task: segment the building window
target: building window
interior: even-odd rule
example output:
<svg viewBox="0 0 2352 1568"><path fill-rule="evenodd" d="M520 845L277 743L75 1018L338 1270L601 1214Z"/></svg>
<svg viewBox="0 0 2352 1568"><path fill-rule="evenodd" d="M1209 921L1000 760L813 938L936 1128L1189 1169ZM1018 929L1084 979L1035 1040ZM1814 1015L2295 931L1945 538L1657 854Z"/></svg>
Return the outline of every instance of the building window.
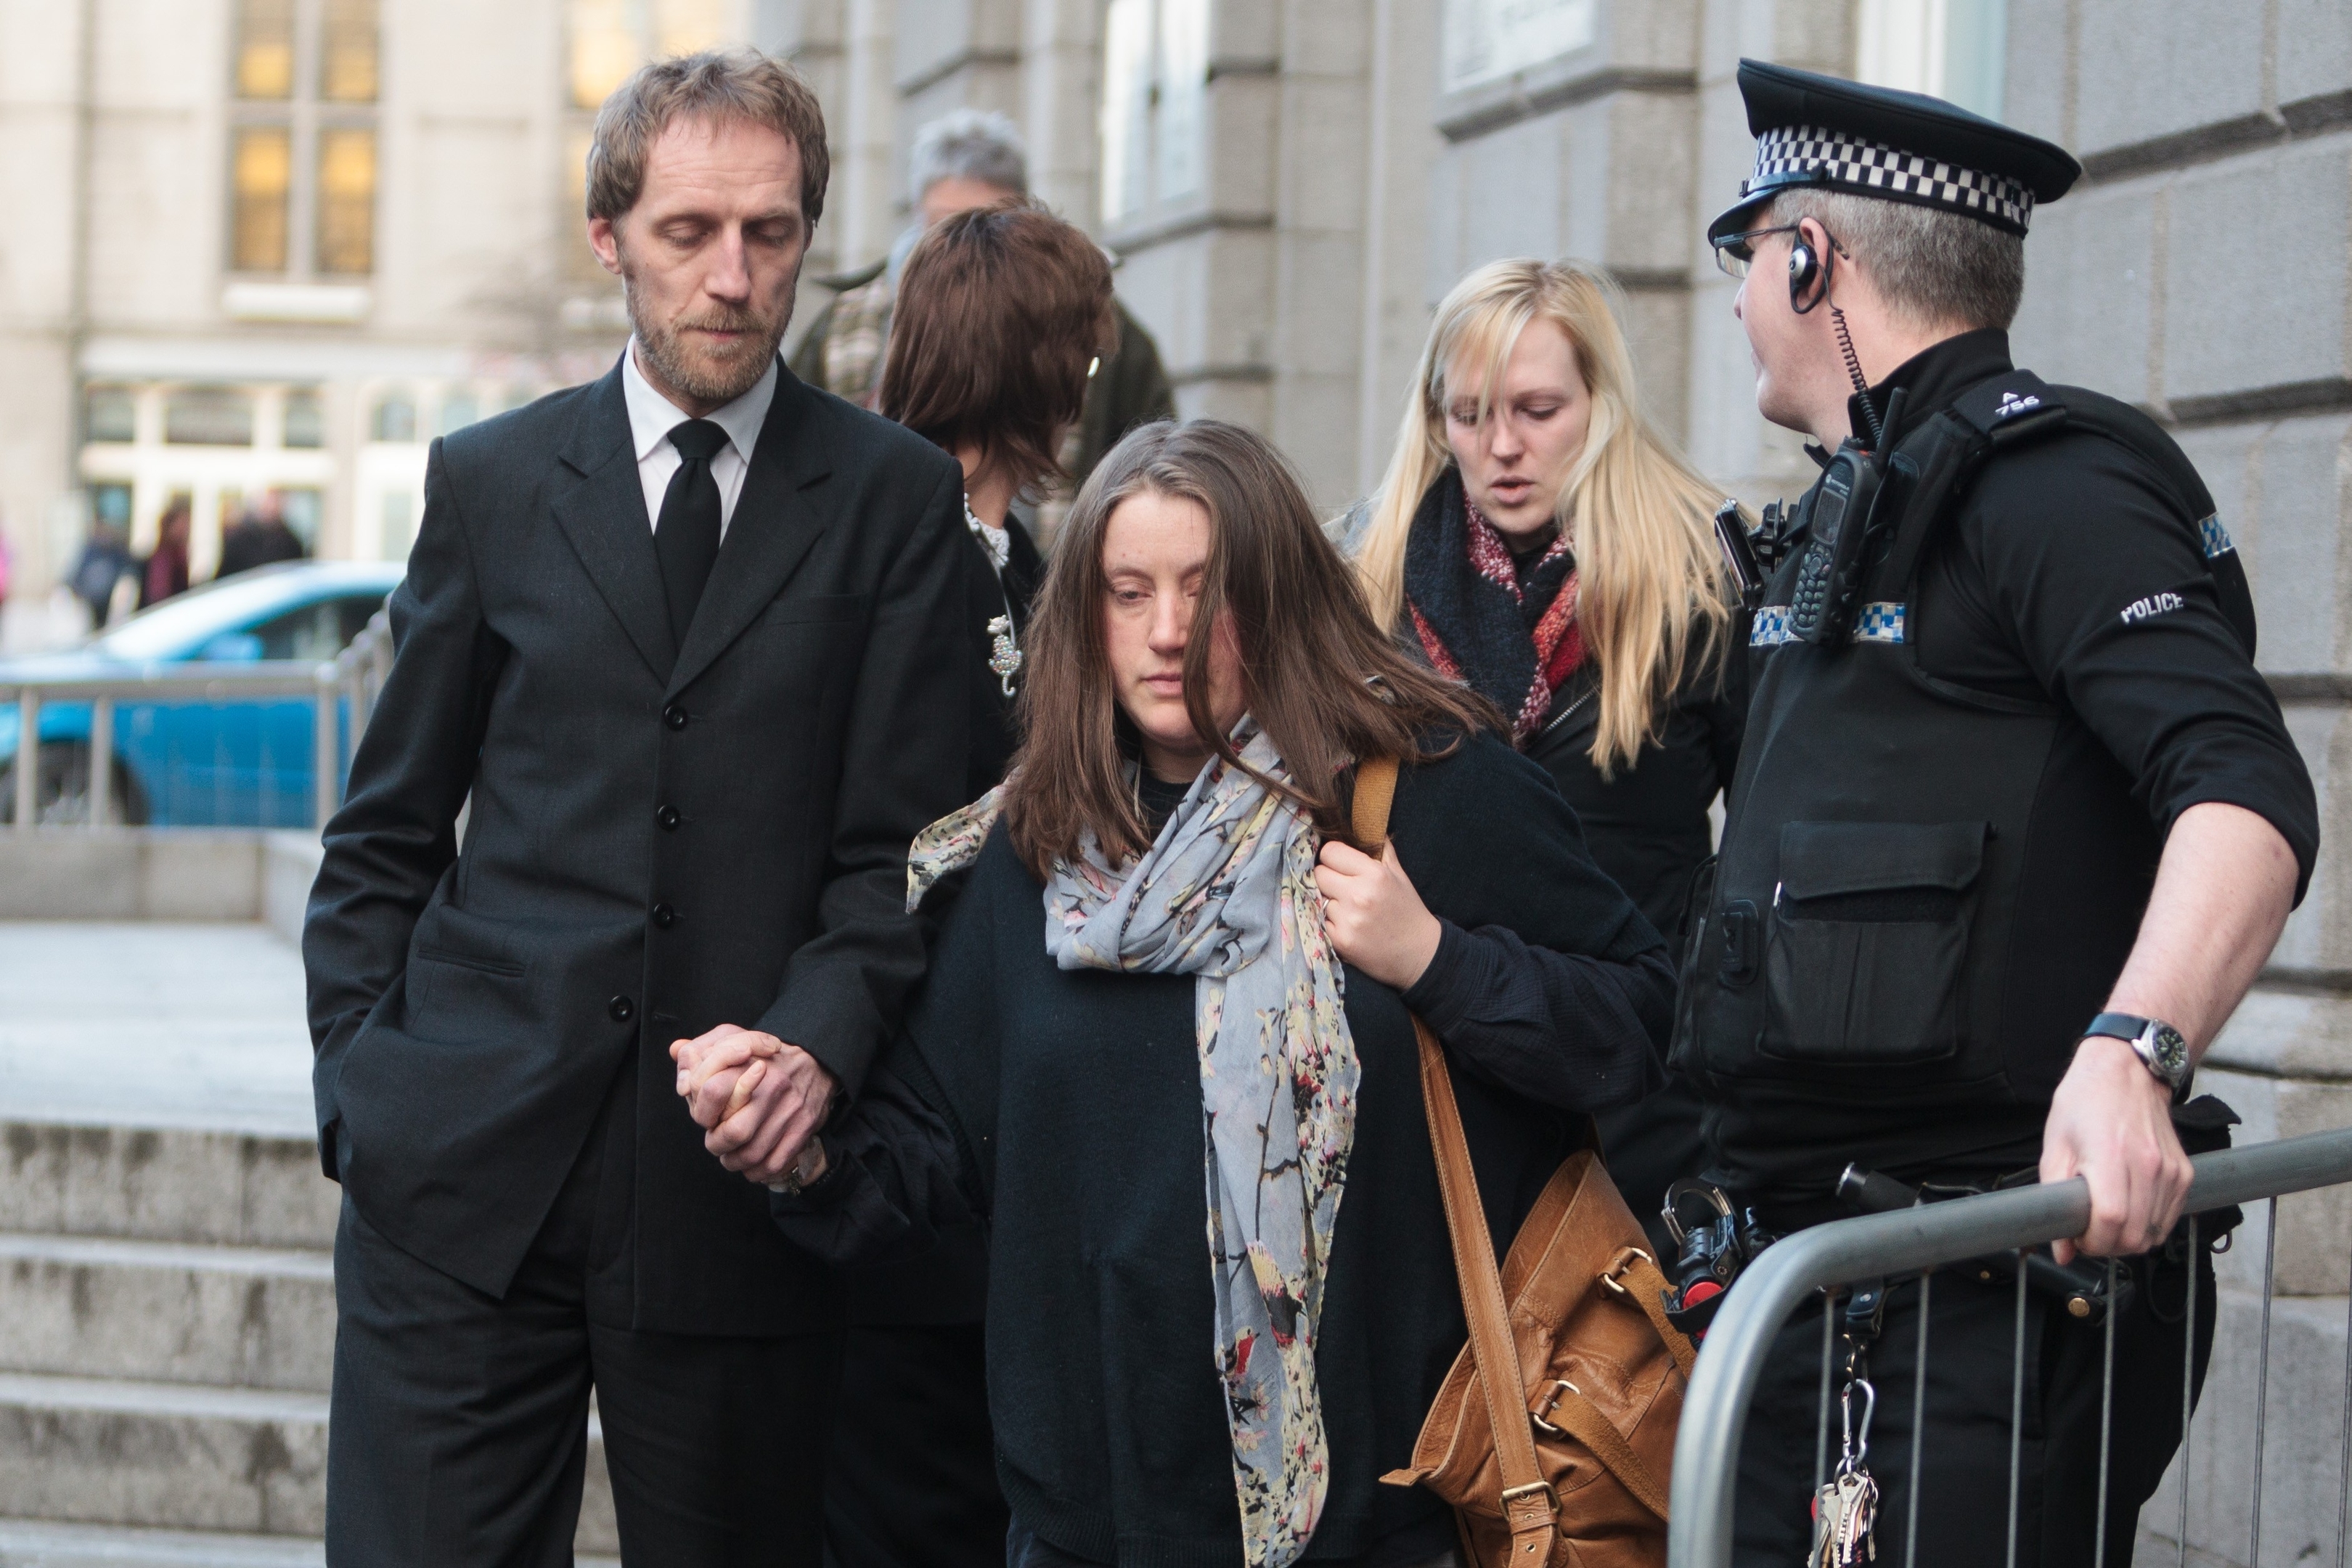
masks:
<svg viewBox="0 0 2352 1568"><path fill-rule="evenodd" d="M164 438L167 444L238 447L251 447L254 434L254 400L248 393L233 387L181 387L166 395L164 415Z"/></svg>
<svg viewBox="0 0 2352 1568"><path fill-rule="evenodd" d="M377 0L325 0L322 31L320 99L336 104L373 104L378 97L379 33Z"/></svg>
<svg viewBox="0 0 2352 1568"><path fill-rule="evenodd" d="M386 491L382 497L380 558L386 561L404 561L410 552L415 539L417 501L413 493L404 490Z"/></svg>
<svg viewBox="0 0 2352 1568"><path fill-rule="evenodd" d="M725 41L728 6L723 0L570 0L568 77L572 107L593 111L639 67L650 59L693 53Z"/></svg>
<svg viewBox="0 0 2352 1568"><path fill-rule="evenodd" d="M241 272L283 272L289 262L289 202L290 191L290 135L285 127L243 127L233 133L233 170L232 266Z"/></svg>
<svg viewBox="0 0 2352 1568"><path fill-rule="evenodd" d="M1110 224L1134 218L1160 205L1180 202L1199 195L1205 153L1209 12L1206 0L1111 0L1105 22L1104 91L1101 115L1103 218Z"/></svg>
<svg viewBox="0 0 2352 1568"><path fill-rule="evenodd" d="M376 188L376 136L373 128L336 127L320 132L319 155L317 267L321 274L366 275L373 271L373 231Z"/></svg>
<svg viewBox="0 0 2352 1568"><path fill-rule="evenodd" d="M277 492L280 500L284 521L310 552L316 554L320 523L323 513L323 492L317 488L299 487L282 489Z"/></svg>
<svg viewBox="0 0 2352 1568"><path fill-rule="evenodd" d="M281 446L289 448L316 449L324 447L325 427L322 402L317 390L298 389L288 392L284 399Z"/></svg>
<svg viewBox="0 0 2352 1568"><path fill-rule="evenodd" d="M238 273L345 279L372 273L378 172L374 107L380 89L379 0L236 0L236 90L231 129L231 268Z"/></svg>
<svg viewBox="0 0 2352 1568"><path fill-rule="evenodd" d="M416 405L412 396L404 392L390 392L381 395L374 405L370 426L372 439L378 442L399 443L413 442L416 437Z"/></svg>
<svg viewBox="0 0 2352 1568"><path fill-rule="evenodd" d="M282 100L292 97L294 74L294 0L242 0L238 7L236 63L236 96L247 100Z"/></svg>
<svg viewBox="0 0 2352 1568"><path fill-rule="evenodd" d="M136 398L131 387L93 385L86 391L85 414L86 439L92 442L130 443L136 439Z"/></svg>
<svg viewBox="0 0 2352 1568"><path fill-rule="evenodd" d="M1864 82L1930 94L1989 117L2000 118L2003 111L2007 5L2004 0L1862 0L1857 21L1856 78Z"/></svg>

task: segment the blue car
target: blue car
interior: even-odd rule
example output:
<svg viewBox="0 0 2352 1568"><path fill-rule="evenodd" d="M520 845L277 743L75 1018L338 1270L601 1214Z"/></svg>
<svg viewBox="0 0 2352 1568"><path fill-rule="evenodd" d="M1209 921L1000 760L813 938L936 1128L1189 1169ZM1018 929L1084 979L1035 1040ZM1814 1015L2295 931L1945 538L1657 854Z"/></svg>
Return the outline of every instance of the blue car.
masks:
<svg viewBox="0 0 2352 1568"><path fill-rule="evenodd" d="M134 679L173 665L301 674L336 655L362 630L404 573L400 563L298 562L265 567L204 585L136 615L77 650L0 661L0 687L111 677ZM107 817L121 824L182 826L299 827L314 826L314 700L309 696L239 697L231 690L175 700L117 699ZM89 821L92 704L64 690L46 690L39 720L38 822L63 824ZM0 708L0 820L13 821L21 745L19 709L12 700Z"/></svg>

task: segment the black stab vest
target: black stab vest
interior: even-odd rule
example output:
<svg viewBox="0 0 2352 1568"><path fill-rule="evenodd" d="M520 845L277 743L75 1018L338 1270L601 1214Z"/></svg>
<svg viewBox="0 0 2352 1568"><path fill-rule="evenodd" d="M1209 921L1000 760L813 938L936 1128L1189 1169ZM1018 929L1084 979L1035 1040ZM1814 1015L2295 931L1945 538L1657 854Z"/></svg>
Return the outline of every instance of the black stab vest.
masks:
<svg viewBox="0 0 2352 1568"><path fill-rule="evenodd" d="M1685 950L1673 1060L1720 1110L1722 1173L1769 1202L1826 1196L1847 1159L1919 1178L1987 1148L2034 1139L2063 1063L2025 1059L2000 1028L2038 794L2061 720L2057 708L1944 682L1920 668L1912 614L1921 558L1990 462L2061 429L2093 430L2144 456L2195 519L2222 608L2252 656L2254 619L2242 570L2194 468L2151 419L2112 399L2012 371L1979 384L1896 444L1887 467L1909 479L1901 511L1867 576L1853 640L1840 648L1786 639L1787 609L1802 554L1801 537L1767 588L1751 642L1754 695L1718 858L1697 888ZM2147 880L2084 895L2145 900ZM1819 491L1798 503L1799 531Z"/></svg>

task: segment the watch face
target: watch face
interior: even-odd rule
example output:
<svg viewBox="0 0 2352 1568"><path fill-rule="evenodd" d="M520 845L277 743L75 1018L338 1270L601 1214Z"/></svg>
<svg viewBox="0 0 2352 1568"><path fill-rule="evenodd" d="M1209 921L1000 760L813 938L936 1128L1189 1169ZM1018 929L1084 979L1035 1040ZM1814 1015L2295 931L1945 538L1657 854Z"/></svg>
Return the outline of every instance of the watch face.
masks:
<svg viewBox="0 0 2352 1568"><path fill-rule="evenodd" d="M2186 1078L2189 1068L2189 1054L2185 1037L2170 1025L2157 1020L2149 1032L2148 1042L2154 1062L2167 1079L2177 1085Z"/></svg>

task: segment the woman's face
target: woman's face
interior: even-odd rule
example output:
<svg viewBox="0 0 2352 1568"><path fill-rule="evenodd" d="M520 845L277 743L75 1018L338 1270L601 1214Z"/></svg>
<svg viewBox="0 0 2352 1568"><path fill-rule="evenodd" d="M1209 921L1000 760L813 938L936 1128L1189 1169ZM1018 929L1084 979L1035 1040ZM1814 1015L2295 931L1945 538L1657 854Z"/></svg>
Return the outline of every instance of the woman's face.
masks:
<svg viewBox="0 0 2352 1568"><path fill-rule="evenodd" d="M1555 521L1560 491L1585 443L1591 417L1591 396L1573 342L1557 322L1538 316L1522 331L1508 359L1485 423L1478 422L1486 367L1457 363L1446 366L1446 437L1470 499L1507 542L1522 548L1538 541Z"/></svg>
<svg viewBox="0 0 2352 1568"><path fill-rule="evenodd" d="M1183 698L1183 666L1212 546L1212 522L1198 503L1145 489L1119 502L1106 523L1102 550L1105 640L1117 701L1142 736L1143 763L1155 776L1171 783L1192 780L1213 752L1196 733ZM1219 621L1208 661L1209 706L1221 731L1229 732L1245 710L1239 647L1229 620Z"/></svg>

